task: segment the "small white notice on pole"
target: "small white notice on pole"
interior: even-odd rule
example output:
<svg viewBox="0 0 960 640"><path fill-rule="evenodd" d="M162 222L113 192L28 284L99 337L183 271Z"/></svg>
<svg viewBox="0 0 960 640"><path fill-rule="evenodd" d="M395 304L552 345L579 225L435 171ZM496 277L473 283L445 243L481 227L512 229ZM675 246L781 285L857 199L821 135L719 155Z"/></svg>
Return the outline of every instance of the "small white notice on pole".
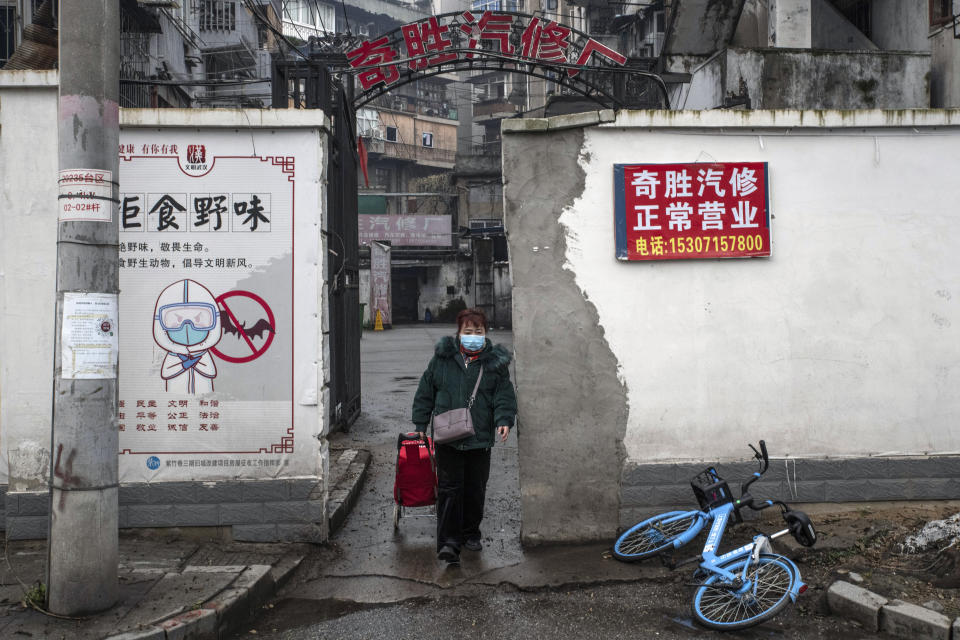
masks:
<svg viewBox="0 0 960 640"><path fill-rule="evenodd" d="M81 221L112 222L115 205L113 198L113 175L111 171L98 169L78 169L59 170L58 189L58 221Z"/></svg>
<svg viewBox="0 0 960 640"><path fill-rule="evenodd" d="M65 292L63 304L61 367L63 379L113 379L117 377L118 341L117 321L118 317L118 296L114 294Z"/></svg>

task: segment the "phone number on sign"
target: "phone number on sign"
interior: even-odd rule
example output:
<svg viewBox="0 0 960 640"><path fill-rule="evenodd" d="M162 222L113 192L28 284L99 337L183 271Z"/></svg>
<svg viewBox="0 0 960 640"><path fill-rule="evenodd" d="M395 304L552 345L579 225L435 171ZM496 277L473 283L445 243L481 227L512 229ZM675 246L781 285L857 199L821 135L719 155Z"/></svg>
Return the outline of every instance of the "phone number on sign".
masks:
<svg viewBox="0 0 960 640"><path fill-rule="evenodd" d="M764 238L760 235L741 236L732 235L728 236L671 238L664 239L661 235L649 239L643 238L636 239L636 253L642 256L660 256L672 254L721 254L733 252L751 252L764 250Z"/></svg>

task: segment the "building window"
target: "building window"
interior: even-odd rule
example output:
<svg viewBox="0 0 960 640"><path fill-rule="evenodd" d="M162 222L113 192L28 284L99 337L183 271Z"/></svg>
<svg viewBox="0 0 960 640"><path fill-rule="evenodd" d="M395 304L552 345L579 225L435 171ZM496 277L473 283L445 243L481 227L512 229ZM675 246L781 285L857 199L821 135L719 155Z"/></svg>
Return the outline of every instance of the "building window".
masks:
<svg viewBox="0 0 960 640"><path fill-rule="evenodd" d="M552 10L550 11L556 10L558 5L558 1L556 0L546 0L545 3L545 9L548 10Z"/></svg>
<svg viewBox="0 0 960 640"><path fill-rule="evenodd" d="M316 20L316 16L314 6L306 0L288 0L284 2L284 19L303 24L312 26Z"/></svg>
<svg viewBox="0 0 960 640"><path fill-rule="evenodd" d="M331 32L335 31L335 6L312 0L287 0L284 4L284 19L318 29Z"/></svg>
<svg viewBox="0 0 960 640"><path fill-rule="evenodd" d="M398 132L396 127L386 126L386 140L390 142L397 142Z"/></svg>
<svg viewBox="0 0 960 640"><path fill-rule="evenodd" d="M358 135L370 137L374 136L380 131L380 124L378 112L372 109L366 108L362 108L357 110L356 114Z"/></svg>
<svg viewBox="0 0 960 640"><path fill-rule="evenodd" d="M953 4L953 0L929 0L929 21L931 27L938 27L943 25L952 23L955 15Z"/></svg>
<svg viewBox="0 0 960 640"><path fill-rule="evenodd" d="M201 31L232 31L236 30L236 3L232 1L220 0L200 0L199 11L199 25Z"/></svg>
<svg viewBox="0 0 960 640"><path fill-rule="evenodd" d="M257 22L258 48L260 50L266 50L270 49L270 34L266 23L261 22Z"/></svg>
<svg viewBox="0 0 960 640"><path fill-rule="evenodd" d="M432 148L433 146L433 133L429 132L422 132L422 146Z"/></svg>
<svg viewBox="0 0 960 640"><path fill-rule="evenodd" d="M12 55L15 49L16 33L16 22L15 17L16 7L8 5L0 5L0 68L4 65Z"/></svg>

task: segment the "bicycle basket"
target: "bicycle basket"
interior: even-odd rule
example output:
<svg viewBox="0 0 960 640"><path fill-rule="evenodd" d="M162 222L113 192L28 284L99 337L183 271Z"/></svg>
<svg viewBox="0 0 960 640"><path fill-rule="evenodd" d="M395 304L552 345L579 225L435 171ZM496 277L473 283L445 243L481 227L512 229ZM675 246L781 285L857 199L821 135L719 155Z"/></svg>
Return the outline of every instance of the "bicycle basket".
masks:
<svg viewBox="0 0 960 640"><path fill-rule="evenodd" d="M725 480L721 478L714 467L709 467L697 475L691 480L691 486L701 509L708 510L733 501L732 495Z"/></svg>

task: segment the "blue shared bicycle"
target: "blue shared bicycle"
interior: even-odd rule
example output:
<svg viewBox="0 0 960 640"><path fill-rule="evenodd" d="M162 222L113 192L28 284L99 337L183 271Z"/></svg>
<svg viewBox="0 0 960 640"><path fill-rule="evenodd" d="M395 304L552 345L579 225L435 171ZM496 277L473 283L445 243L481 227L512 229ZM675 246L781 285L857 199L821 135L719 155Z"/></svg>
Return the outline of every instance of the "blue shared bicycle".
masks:
<svg viewBox="0 0 960 640"><path fill-rule="evenodd" d="M613 556L620 561L633 562L670 553L692 541L708 523L712 523L701 555L678 563L669 560L665 563L672 568L698 562L692 608L694 619L703 626L717 630L735 630L749 627L771 619L806 590L797 567L790 559L772 551L771 540L790 533L803 547L815 545L817 534L808 516L780 501L756 500L748 493L748 488L768 470L769 460L765 442L760 440L760 451L750 445L761 468L742 486L740 499L736 499L714 467L709 467L690 482L701 510L673 511L653 517L631 527L618 538L613 549ZM727 525L742 522L740 510L744 508L760 511L775 505L780 508L788 528L771 535L757 534L750 543L718 556L717 551Z"/></svg>

